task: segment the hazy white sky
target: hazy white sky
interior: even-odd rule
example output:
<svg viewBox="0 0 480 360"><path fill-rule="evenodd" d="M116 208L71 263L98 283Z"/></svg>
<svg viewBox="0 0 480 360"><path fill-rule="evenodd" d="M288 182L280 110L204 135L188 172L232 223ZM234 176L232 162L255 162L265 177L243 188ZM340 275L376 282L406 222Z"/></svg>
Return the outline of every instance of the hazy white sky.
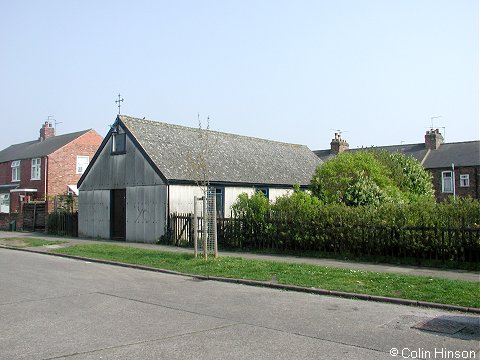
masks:
<svg viewBox="0 0 480 360"><path fill-rule="evenodd" d="M351 147L422 142L432 116L443 116L433 122L436 127L446 127L446 140L450 142L479 139L479 0L266 0L72 1L3 1L0 8L0 102L2 113L0 148L37 138L40 126L51 114L59 123L56 130L59 134L94 128L104 137L118 112L115 101L119 92L123 96L122 114L189 126L197 127L197 112L203 120L210 115L211 129L227 132L307 145L312 149L328 148L335 129L342 129Z"/></svg>

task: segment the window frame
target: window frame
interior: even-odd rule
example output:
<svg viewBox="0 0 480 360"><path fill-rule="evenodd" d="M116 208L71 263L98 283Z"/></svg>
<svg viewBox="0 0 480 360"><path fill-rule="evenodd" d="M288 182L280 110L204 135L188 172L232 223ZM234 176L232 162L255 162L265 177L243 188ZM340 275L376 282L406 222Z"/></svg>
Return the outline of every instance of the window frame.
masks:
<svg viewBox="0 0 480 360"><path fill-rule="evenodd" d="M254 188L255 192L261 192L268 200L269 198L269 188L264 186L256 186Z"/></svg>
<svg viewBox="0 0 480 360"><path fill-rule="evenodd" d="M19 182L20 180L21 170L20 172L21 161L19 160L13 160L11 164L12 172L12 176L11 181L14 182Z"/></svg>
<svg viewBox="0 0 480 360"><path fill-rule="evenodd" d="M454 188L453 175L454 177L453 171L449 170L447 171L442 171L441 176L442 193L452 193L454 192ZM446 176L446 174L449 174L450 182L450 189L452 190L446 189L446 184L445 179L449 177Z"/></svg>
<svg viewBox="0 0 480 360"><path fill-rule="evenodd" d="M460 187L468 187L470 186L469 181L469 174L460 174Z"/></svg>
<svg viewBox="0 0 480 360"><path fill-rule="evenodd" d="M225 216L225 187L223 186L213 186L215 189L216 207L217 217L222 218L226 217Z"/></svg>
<svg viewBox="0 0 480 360"><path fill-rule="evenodd" d="M89 156L81 155L77 155L76 160L76 174L79 175L83 174L88 166L90 160ZM86 159L86 163L79 164L79 159ZM82 167L82 171L79 171L79 165L83 166Z"/></svg>
<svg viewBox="0 0 480 360"><path fill-rule="evenodd" d="M112 143L111 154L114 155L125 154L126 152L126 133L115 133L115 131L112 135ZM118 143L120 142L116 139L122 139L121 143L119 144L123 145L121 149L118 148Z"/></svg>
<svg viewBox="0 0 480 360"><path fill-rule="evenodd" d="M0 213L10 213L10 194L8 193L2 193L4 194L0 194ZM6 204L4 203L7 202Z"/></svg>
<svg viewBox="0 0 480 360"><path fill-rule="evenodd" d="M32 158L31 161L31 180L41 180L41 158Z"/></svg>

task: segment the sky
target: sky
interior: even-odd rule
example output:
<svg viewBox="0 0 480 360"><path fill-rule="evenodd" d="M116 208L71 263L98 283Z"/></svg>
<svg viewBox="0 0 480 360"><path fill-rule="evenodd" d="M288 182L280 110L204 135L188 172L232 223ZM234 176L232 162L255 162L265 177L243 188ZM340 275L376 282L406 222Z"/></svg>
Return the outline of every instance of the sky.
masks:
<svg viewBox="0 0 480 360"><path fill-rule="evenodd" d="M352 147L422 142L434 116L433 125L444 133L447 143L479 139L479 0L195 0L77 1L26 0L0 2L0 106L2 110L0 148L38 138L40 126L50 117L56 121L57 135L92 128L104 137L116 117L118 93L123 99L121 114L197 128L199 117L204 127L209 117L210 129L219 131L306 145L313 150L328 148L335 131L339 130Z"/></svg>

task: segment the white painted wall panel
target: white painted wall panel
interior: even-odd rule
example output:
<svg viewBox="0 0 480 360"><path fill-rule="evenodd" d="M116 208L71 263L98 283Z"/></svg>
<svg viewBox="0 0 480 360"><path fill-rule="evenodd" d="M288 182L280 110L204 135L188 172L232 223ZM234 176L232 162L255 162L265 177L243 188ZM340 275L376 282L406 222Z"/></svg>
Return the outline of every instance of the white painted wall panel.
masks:
<svg viewBox="0 0 480 360"><path fill-rule="evenodd" d="M236 201L239 195L243 193L247 193L250 196L254 194L254 188L252 187L225 187L225 216L229 218L231 211L231 207Z"/></svg>
<svg viewBox="0 0 480 360"><path fill-rule="evenodd" d="M282 189L276 188L269 188L269 199L271 202L275 202L277 198L286 195L290 195L293 191L293 189L291 188L286 188Z"/></svg>
<svg viewBox="0 0 480 360"><path fill-rule="evenodd" d="M170 189L169 193L170 199L170 213L193 213L193 204L195 196L201 197L203 195L202 191L200 187L195 185L170 185Z"/></svg>
<svg viewBox="0 0 480 360"><path fill-rule="evenodd" d="M195 195L199 197L203 195L201 190L198 186L186 185L170 185L170 213L193 213L193 201ZM230 216L231 207L236 201L239 195L243 193L247 193L250 196L254 194L254 187L230 187L226 186L224 189L225 216ZM270 201L275 201L277 197L291 193L292 189L284 188L285 189L269 188L269 197Z"/></svg>

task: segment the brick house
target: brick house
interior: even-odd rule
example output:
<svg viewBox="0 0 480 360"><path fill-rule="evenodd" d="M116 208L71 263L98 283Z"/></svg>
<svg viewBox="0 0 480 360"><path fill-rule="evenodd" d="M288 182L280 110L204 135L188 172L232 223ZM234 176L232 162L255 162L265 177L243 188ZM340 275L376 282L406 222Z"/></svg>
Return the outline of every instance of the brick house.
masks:
<svg viewBox="0 0 480 360"><path fill-rule="evenodd" d="M408 156L412 156L418 160L431 174L437 200L441 201L455 194L457 196L469 196L475 199L480 199L480 140L451 143L444 143L444 138L438 129L431 129L426 132L423 143L373 147L376 149L392 152L400 152ZM331 148L326 150L317 150L313 152L321 159L325 161L344 151L358 151L363 149L349 149L349 145L347 141L341 138L341 134L336 133L334 138L331 142Z"/></svg>
<svg viewBox="0 0 480 360"><path fill-rule="evenodd" d="M40 129L40 135L38 139L33 141L12 145L5 149L0 151L0 228L7 228L11 219L16 219L21 211L23 203L33 201L43 201L47 200L46 207L47 212L51 212L53 208L53 199L55 195L61 195L70 193L78 194L76 184L102 141L102 137L92 129L56 136L55 130L49 122L45 122Z"/></svg>

